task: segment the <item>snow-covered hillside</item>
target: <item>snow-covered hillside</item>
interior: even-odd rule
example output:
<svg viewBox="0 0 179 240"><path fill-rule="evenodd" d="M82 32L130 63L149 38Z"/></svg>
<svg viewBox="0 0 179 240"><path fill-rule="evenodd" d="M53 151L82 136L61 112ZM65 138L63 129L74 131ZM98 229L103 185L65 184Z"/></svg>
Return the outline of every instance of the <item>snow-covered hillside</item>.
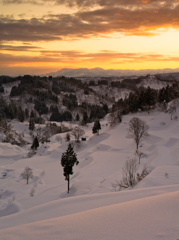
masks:
<svg viewBox="0 0 179 240"><path fill-rule="evenodd" d="M138 89L139 87L143 87L145 88L149 87L153 89L160 89L167 86L168 85L170 86L172 83L161 81L156 78L156 76L152 75L150 75L146 77L142 82L137 85Z"/></svg>
<svg viewBox="0 0 179 240"><path fill-rule="evenodd" d="M99 135L93 135L91 131L93 124L84 127L87 140L74 148L80 164L74 167L74 173L71 178L69 195L67 191L67 182L64 178L60 162L62 153L66 151L68 145L64 140L59 142L57 136L53 136L50 143L41 144L35 155L31 158L27 158L28 148L22 148L5 143L0 143L0 240L29 240L33 239L37 240L56 239L68 240L72 239L109 240L107 239L133 240L177 240L179 236L178 232L179 220L179 159L178 155L179 149L179 119L170 120L170 114L154 111L149 114L144 112L124 116L121 124L112 128L108 124L107 116L101 122L102 128ZM122 169L126 161L135 157L135 144L131 139L126 138L129 120L134 116L146 121L149 126L149 137L142 141L139 150L145 154L138 166L139 174L146 164L150 173L132 189L128 189L120 191L115 190L113 183L122 179ZM22 180L21 174L26 166L32 168L34 176L27 185L25 180ZM32 189L35 193L31 197ZM24 126L24 130L29 126ZM18 123L16 126L19 130Z"/></svg>

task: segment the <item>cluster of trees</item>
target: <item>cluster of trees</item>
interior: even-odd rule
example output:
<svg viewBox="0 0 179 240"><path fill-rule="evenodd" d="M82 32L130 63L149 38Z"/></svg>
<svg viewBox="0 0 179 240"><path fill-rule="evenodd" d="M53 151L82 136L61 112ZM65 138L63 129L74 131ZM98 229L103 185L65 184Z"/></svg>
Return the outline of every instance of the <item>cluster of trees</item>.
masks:
<svg viewBox="0 0 179 240"><path fill-rule="evenodd" d="M49 100L54 102L57 103L58 103L58 98L57 96L53 94L51 90L42 91L38 90L34 90L33 92L33 96L38 97L38 100L42 102Z"/></svg>
<svg viewBox="0 0 179 240"><path fill-rule="evenodd" d="M52 87L52 91L56 94L58 94L58 95L62 93L60 92L65 92L72 93L74 92L73 88L69 85L71 84L68 84L68 80L66 81L67 80L63 78L58 80L57 79L53 79Z"/></svg>
<svg viewBox="0 0 179 240"><path fill-rule="evenodd" d="M72 115L70 111L65 111L61 113L59 111L57 107L55 108L53 108L52 112L53 112L50 117L50 121L62 122L65 121L72 121Z"/></svg>
<svg viewBox="0 0 179 240"><path fill-rule="evenodd" d="M179 97L179 83L177 82L172 84L172 86L167 85L167 87L163 87L163 88L159 90L151 89L150 87L144 88L140 88L133 92L130 92L129 96L124 99L120 99L118 102L113 105L113 111L119 109L121 109L122 114L127 114L130 112L135 113L133 112L137 112L140 109L142 111L150 110L151 108L156 106L157 103L163 103L164 101L167 103Z"/></svg>
<svg viewBox="0 0 179 240"><path fill-rule="evenodd" d="M41 101L37 99L33 102L35 102L34 109L40 114L38 115L47 114L49 110L45 103L46 102Z"/></svg>
<svg viewBox="0 0 179 240"><path fill-rule="evenodd" d="M95 121L95 119L100 119L102 118L109 112L108 105L106 104L97 105L93 104L89 104L85 102L81 102L83 103L80 105L79 104L79 109L80 109L83 115L82 121L82 125L83 124L85 125L86 123Z"/></svg>
<svg viewBox="0 0 179 240"><path fill-rule="evenodd" d="M71 121L74 110L77 113L73 120L79 121L82 120L82 124L86 124L87 122L91 122L98 118L99 119L103 118L108 112L108 105L101 103L100 105L90 104L84 102L80 105L78 104L77 97L75 93L77 89L84 89L84 94L88 94L92 93L96 94L94 90L90 88L87 82L79 80L73 78L57 77L45 77L25 75L23 76L19 76L15 78L5 79L0 80L0 88L1 86L1 82L4 83L19 81L21 82L17 86L13 86L10 93L10 97L19 96L26 94L30 94L32 96L28 99L25 99L26 103L28 102L34 104L33 107L39 115L51 113L50 120L53 121ZM7 105L4 111L4 116L8 119L18 119L22 122L29 117L28 114L28 110L24 109L20 109L17 115L17 107L15 107L15 103L13 101L13 107L11 107L11 103ZM67 111L60 113L59 110L53 109L58 106L58 96L56 95L61 95L62 103L66 108L67 106ZM108 80L99 80L98 84L108 84ZM47 105L47 101L54 102L54 106L50 107Z"/></svg>
<svg viewBox="0 0 179 240"><path fill-rule="evenodd" d="M77 106L78 108L78 105L77 98L75 94L71 94L71 92L68 96L68 94L65 94L62 101L64 106L65 106L70 110L74 110Z"/></svg>
<svg viewBox="0 0 179 240"><path fill-rule="evenodd" d="M0 93L4 93L4 86L3 88L2 84L0 84Z"/></svg>
<svg viewBox="0 0 179 240"><path fill-rule="evenodd" d="M15 118L19 120L21 122L22 122L26 119L24 118L28 118L29 114L29 112L27 108L24 110L20 107L22 106L17 106L14 102L6 103L1 97L0 102L0 112L1 118L10 119L15 119Z"/></svg>
<svg viewBox="0 0 179 240"><path fill-rule="evenodd" d="M24 137L23 133L18 133L12 128L11 124L6 121L6 119L2 118L0 114L0 131L2 134L3 139L2 137L3 142L7 142L13 144L15 144L22 147L23 146L27 144L28 143L24 138Z"/></svg>

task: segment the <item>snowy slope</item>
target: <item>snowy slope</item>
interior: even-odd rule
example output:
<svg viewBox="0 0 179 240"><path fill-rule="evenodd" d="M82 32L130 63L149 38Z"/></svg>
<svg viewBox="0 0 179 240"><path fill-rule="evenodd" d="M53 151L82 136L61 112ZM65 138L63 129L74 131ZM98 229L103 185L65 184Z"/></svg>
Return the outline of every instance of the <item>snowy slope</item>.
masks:
<svg viewBox="0 0 179 240"><path fill-rule="evenodd" d="M33 239L129 239L141 240L146 239L166 239L177 240L177 232L179 224L178 204L179 198L179 160L178 156L179 146L179 120L170 120L169 114L154 111L149 114L144 112L124 116L121 124L111 129L107 124L107 117L101 122L102 128L98 136L92 134L91 129L94 124L90 124L84 128L87 141L81 143L81 147L74 147L80 164L74 167L74 173L71 178L69 195L67 192L67 183L64 178L62 168L60 164L61 154L67 149L66 141L59 142L53 136L51 143L41 145L33 157L27 158L28 148L24 149L5 143L0 143L0 239L20 239L32 239L33 232ZM140 145L140 149L145 155L138 167L138 172L142 171L143 166L147 163L150 174L131 190L129 189L118 192L112 187L112 183L122 178L122 169L127 159L135 158L135 143L130 139L126 138L128 123L134 115L146 121L150 127L149 131L150 137L144 140ZM35 176L28 183L20 177L25 166L31 167ZM35 189L34 196L30 196L30 190ZM23 128L20 124L16 124L17 129Z"/></svg>

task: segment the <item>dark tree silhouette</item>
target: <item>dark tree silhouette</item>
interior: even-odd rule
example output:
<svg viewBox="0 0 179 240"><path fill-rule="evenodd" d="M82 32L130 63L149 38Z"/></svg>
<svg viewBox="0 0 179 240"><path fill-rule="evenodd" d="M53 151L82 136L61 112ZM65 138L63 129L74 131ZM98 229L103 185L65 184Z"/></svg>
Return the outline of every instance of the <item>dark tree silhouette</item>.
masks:
<svg viewBox="0 0 179 240"><path fill-rule="evenodd" d="M37 137L37 135L34 139L33 143L31 147L31 149L35 149L36 150L39 146L39 142Z"/></svg>
<svg viewBox="0 0 179 240"><path fill-rule="evenodd" d="M95 134L95 133L99 134L99 130L101 129L101 125L98 119L94 122L94 125L92 129L92 133Z"/></svg>
<svg viewBox="0 0 179 240"><path fill-rule="evenodd" d="M138 147L141 140L145 137L149 136L148 131L149 127L146 122L136 117L133 117L130 121L129 123L129 127L127 137L133 139L135 141L137 150L138 150Z"/></svg>
<svg viewBox="0 0 179 240"><path fill-rule="evenodd" d="M77 156L71 144L69 143L68 147L65 153L62 153L61 162L62 167L63 167L65 179L66 180L68 181L68 188L67 192L69 193L70 185L70 175L74 174L73 173L73 167L76 163L77 166L79 162L77 159Z"/></svg>
<svg viewBox="0 0 179 240"><path fill-rule="evenodd" d="M35 127L35 123L33 118L30 118L29 123L29 130L32 130L33 131Z"/></svg>

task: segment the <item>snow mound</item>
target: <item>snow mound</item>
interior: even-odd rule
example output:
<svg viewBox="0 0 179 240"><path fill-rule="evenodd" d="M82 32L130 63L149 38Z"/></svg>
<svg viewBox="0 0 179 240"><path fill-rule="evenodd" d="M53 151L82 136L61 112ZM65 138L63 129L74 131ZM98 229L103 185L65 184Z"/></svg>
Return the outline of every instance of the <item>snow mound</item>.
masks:
<svg viewBox="0 0 179 240"><path fill-rule="evenodd" d="M17 155L25 153L25 151L23 149L16 145L12 145L9 143L0 143L0 152L1 156L10 156Z"/></svg>
<svg viewBox="0 0 179 240"><path fill-rule="evenodd" d="M9 215L14 214L21 211L22 209L21 205L14 201L9 203L8 204L5 208L0 210L0 217Z"/></svg>
<svg viewBox="0 0 179 240"><path fill-rule="evenodd" d="M179 173L179 166L171 166L165 165L167 166L161 166L157 167L146 177L135 187L135 189L140 188L146 188L156 186L165 186L170 185L179 184L179 177L178 179Z"/></svg>
<svg viewBox="0 0 179 240"><path fill-rule="evenodd" d="M51 219L21 226L0 230L1 240L13 239L14 240L31 240L33 234L33 239L38 240L56 239L67 240L72 240L76 239L81 240L91 240L104 239L102 240L116 239L127 240L125 239L150 240L156 240L160 239L165 240L174 239L174 240L178 238L178 220L179 210L178 206L179 192L175 192L152 197L151 197L114 205L91 210L58 218Z"/></svg>
<svg viewBox="0 0 179 240"><path fill-rule="evenodd" d="M26 153L26 151L21 148L20 147L16 145L12 145L9 143L0 143L0 166L6 165L10 164L14 162L14 160L18 160L22 158L23 158L24 153Z"/></svg>

